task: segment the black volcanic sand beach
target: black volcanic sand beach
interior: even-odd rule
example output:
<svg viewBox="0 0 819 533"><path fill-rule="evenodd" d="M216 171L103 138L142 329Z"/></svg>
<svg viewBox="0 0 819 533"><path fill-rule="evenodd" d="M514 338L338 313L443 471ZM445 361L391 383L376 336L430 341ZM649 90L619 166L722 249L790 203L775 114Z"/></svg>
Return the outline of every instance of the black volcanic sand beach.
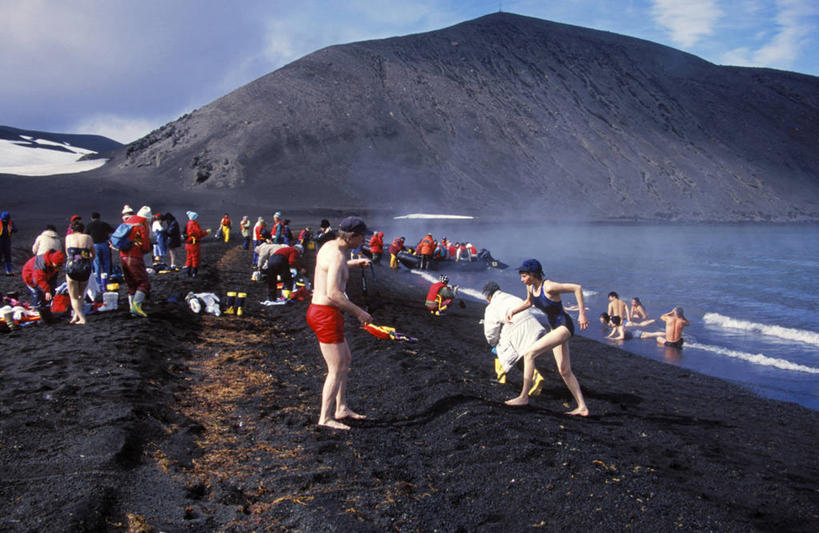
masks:
<svg viewBox="0 0 819 533"><path fill-rule="evenodd" d="M502 402L517 393L521 373L513 372L508 385L494 384L492 362L479 322L485 305L472 300L445 317L432 318L422 310L427 285L417 276L376 266L364 298L359 270L352 273L348 294L356 303L369 303L377 323L392 325L420 340L412 344L375 339L347 318L346 332L354 355L349 388L351 407L369 416L345 433L316 427L324 367L316 340L304 320L307 302L272 308L261 306L264 286L249 281L250 254L233 241L229 245L208 241L200 277L192 281L180 274L154 275L149 319L131 319L122 304L119 311L89 316L88 326L34 326L0 334L0 531L519 531L529 529L585 531L750 531L819 531L818 413L798 406L759 398L733 385L578 337L571 340L574 368L593 414L587 419L567 417L570 397L549 356L537 362L548 378L542 394L526 408L507 408ZM174 301L189 291L248 291L245 317L195 315ZM0 290L26 293L19 276L0 279ZM20 237L15 242L18 271L31 240ZM504 287L521 294L522 287Z"/></svg>

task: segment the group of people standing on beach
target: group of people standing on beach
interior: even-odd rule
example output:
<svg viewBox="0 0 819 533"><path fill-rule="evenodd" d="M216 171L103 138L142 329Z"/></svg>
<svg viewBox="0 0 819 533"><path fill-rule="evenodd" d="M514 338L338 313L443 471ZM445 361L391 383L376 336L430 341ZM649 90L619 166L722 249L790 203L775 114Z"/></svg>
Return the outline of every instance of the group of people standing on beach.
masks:
<svg viewBox="0 0 819 533"><path fill-rule="evenodd" d="M131 315L147 317L142 305L150 294L150 282L143 256L153 251L153 267L163 263L166 253L170 258L170 269L176 268L173 250L184 241L186 250L185 272L195 278L199 267L201 242L211 231L200 228L196 211L187 211L188 222L183 233L171 214L153 215L149 206L143 206L137 213L126 204L122 210L122 223L117 229L102 221L98 213L92 213L91 221L86 227L80 216L73 216L66 233L64 251L55 227L50 224L34 243L33 256L23 268L23 281L30 290L36 306L46 320L58 272L64 269L74 315L70 323L84 324L83 300L88 280L93 275L101 286L112 273L111 250L118 249L123 278L127 286ZM240 227L245 250L254 243L253 267L268 269L268 280L282 279L286 288L290 267L299 268L298 255L310 243L318 245L314 275L312 300L306 315L307 322L316 335L328 372L323 386L319 425L337 429L350 429L342 420L366 418L348 407L346 395L348 377L352 355L344 336L343 311L352 314L362 324L372 323L372 316L345 295L350 268L369 267L372 262L366 258L349 258L351 251L359 249L370 236L383 239L383 233L370 231L362 219L354 216L343 219L335 231L325 219L316 235L307 226L295 240L286 222L277 211L269 230L261 216L253 229L247 216L241 218ZM504 403L511 406L527 405L530 396L538 394L544 379L535 366L536 358L551 350L560 374L577 405L566 414L588 417L589 411L578 381L571 368L569 340L575 333L575 324L561 301L561 294L573 294L577 302L577 324L582 331L589 327L581 284L554 281L547 278L538 259L526 259L517 269L525 288L525 299L502 291L496 282L487 282L482 291L487 303L484 319L484 335L497 354L495 365L499 381L504 381L509 370L519 362L523 362L523 381L520 393ZM600 317L625 339L625 325L645 326L652 323L638 298L634 298L631 309L611 292L609 310ZM688 323L679 307L661 317L666 323L665 333L640 333L641 338L656 338L659 343L678 347L682 345L682 330ZM5 243L16 230L8 213L0 213L0 252L5 253ZM227 243L232 225L226 212L220 221L217 237ZM128 228L126 238L132 242L127 248L115 244L122 225ZM549 329L545 329L532 313L534 307L545 314ZM3 256L7 274L11 274L10 257ZM264 244L275 244L276 250L268 254ZM297 250L290 256L280 250Z"/></svg>
<svg viewBox="0 0 819 533"><path fill-rule="evenodd" d="M64 271L68 295L73 313L70 324L85 324L85 298L89 280L93 280L95 294L104 291L111 281L122 279L126 285L131 316L145 318L144 302L150 297L151 283L148 270L148 264L156 271L167 272L183 270L190 277L196 277L201 259L201 240L211 232L200 227L196 211L186 211L188 220L183 229L171 213L152 213L150 206L142 206L137 212L127 204L121 209L121 222L115 226L102 220L99 212L93 212L87 226L80 215L72 215L66 232L64 245L54 224L48 224L32 245L32 256L21 269L22 280L30 292L41 322L46 324L52 321L52 302L59 284L59 273ZM10 247L11 235L18 230L5 211L0 217L4 219L0 236L6 275L14 275ZM177 267L175 251L185 243L185 267ZM151 254L153 262L145 263L145 254ZM119 265L114 264L114 257L119 257Z"/></svg>

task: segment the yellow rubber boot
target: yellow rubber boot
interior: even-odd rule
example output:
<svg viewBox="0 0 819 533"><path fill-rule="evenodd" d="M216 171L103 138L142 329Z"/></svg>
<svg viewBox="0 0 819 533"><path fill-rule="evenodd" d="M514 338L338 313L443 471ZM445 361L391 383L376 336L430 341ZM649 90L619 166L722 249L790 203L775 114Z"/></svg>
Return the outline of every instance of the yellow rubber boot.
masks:
<svg viewBox="0 0 819 533"><path fill-rule="evenodd" d="M282 289L281 291L283 299L290 299L291 294L291 290Z"/></svg>
<svg viewBox="0 0 819 533"><path fill-rule="evenodd" d="M529 391L528 396L536 396L540 394L544 383L544 377L535 368L533 376L533 385Z"/></svg>
<svg viewBox="0 0 819 533"><path fill-rule="evenodd" d="M242 292L237 293L236 314L238 316L243 316L243 305L246 297L246 293Z"/></svg>
<svg viewBox="0 0 819 533"><path fill-rule="evenodd" d="M494 363L497 381L502 384L506 384L506 373L499 359L500 358L495 358Z"/></svg>
<svg viewBox="0 0 819 533"><path fill-rule="evenodd" d="M230 291L225 294L227 294L227 308L223 313L227 315L231 315L235 313L235 304L236 292Z"/></svg>

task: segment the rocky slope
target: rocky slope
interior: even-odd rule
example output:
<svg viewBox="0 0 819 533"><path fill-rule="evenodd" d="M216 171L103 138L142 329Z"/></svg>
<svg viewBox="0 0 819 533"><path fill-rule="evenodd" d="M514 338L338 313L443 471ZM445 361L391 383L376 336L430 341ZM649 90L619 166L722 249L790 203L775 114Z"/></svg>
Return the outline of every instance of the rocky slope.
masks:
<svg viewBox="0 0 819 533"><path fill-rule="evenodd" d="M176 187L186 192L217 191L222 202L272 202L293 207L334 207L392 210L443 210L490 216L605 220L782 221L819 220L819 78L781 71L717 66L689 54L638 39L509 14L498 13L429 33L329 47L311 54L249 84L115 152L115 158L92 176L137 181L146 189Z"/></svg>

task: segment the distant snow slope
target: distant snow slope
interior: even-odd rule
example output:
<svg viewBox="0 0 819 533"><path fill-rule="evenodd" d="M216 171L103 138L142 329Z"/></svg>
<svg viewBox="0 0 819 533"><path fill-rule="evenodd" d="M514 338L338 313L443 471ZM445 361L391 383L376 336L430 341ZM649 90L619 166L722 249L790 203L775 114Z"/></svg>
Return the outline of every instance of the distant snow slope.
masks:
<svg viewBox="0 0 819 533"><path fill-rule="evenodd" d="M19 140L0 139L0 174L14 174L24 176L42 176L82 172L94 169L104 165L107 159L79 161L80 157L97 152L73 146L67 143L61 143L39 138L21 135Z"/></svg>

